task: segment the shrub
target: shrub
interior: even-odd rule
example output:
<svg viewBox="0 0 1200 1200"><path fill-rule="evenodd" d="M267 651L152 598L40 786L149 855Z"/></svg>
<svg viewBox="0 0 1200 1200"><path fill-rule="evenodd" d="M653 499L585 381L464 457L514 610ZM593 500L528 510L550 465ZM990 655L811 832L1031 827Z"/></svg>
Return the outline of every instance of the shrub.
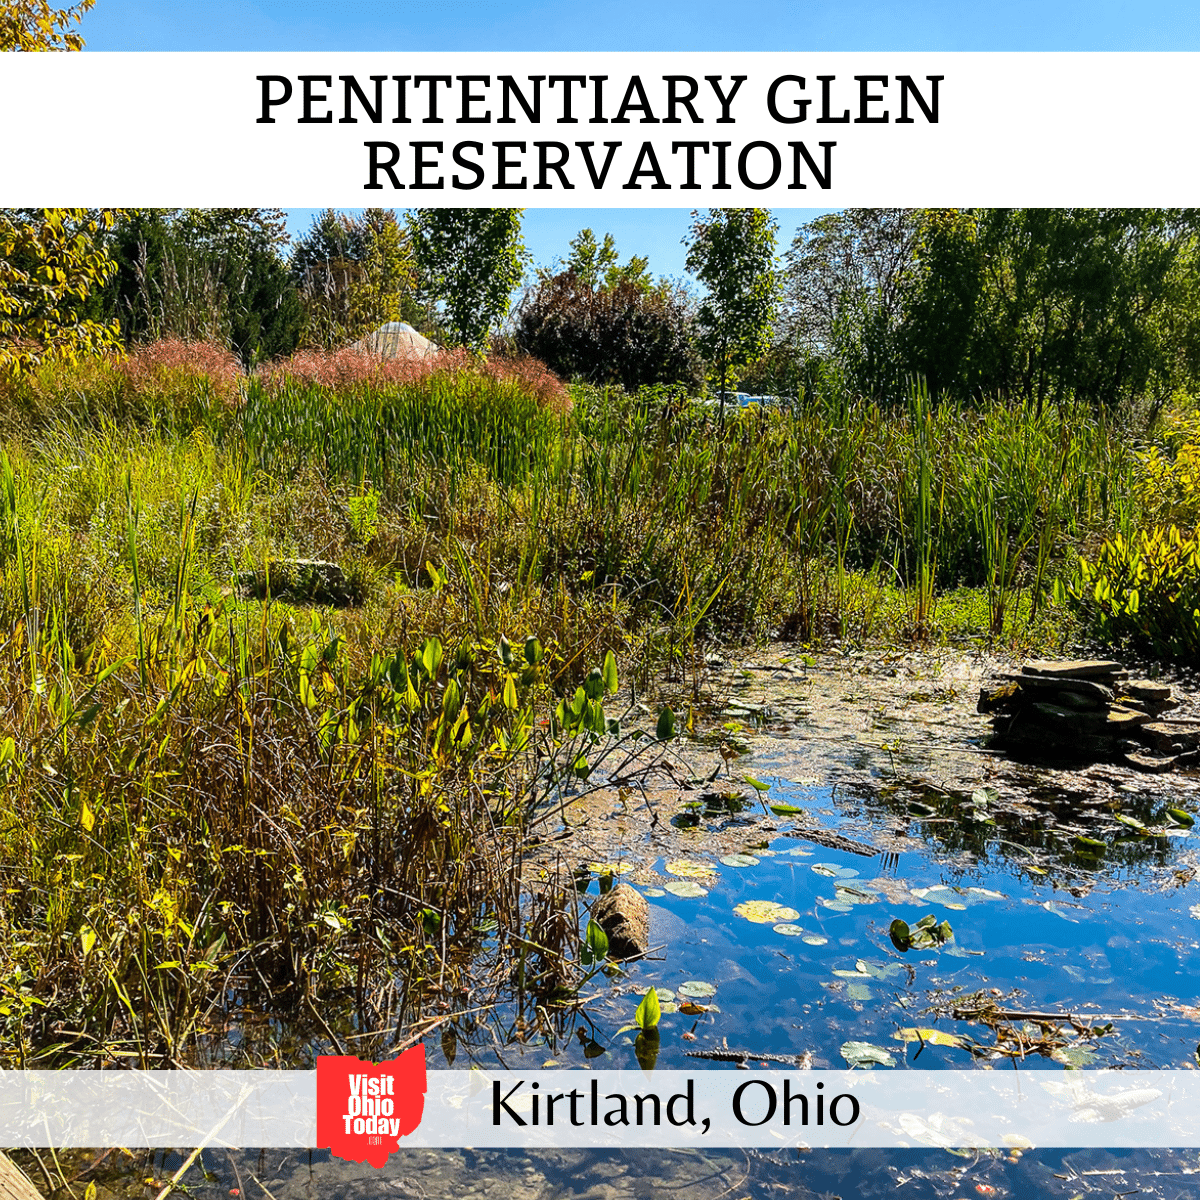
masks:
<svg viewBox="0 0 1200 1200"><path fill-rule="evenodd" d="M619 384L629 392L655 383L684 383L695 386L703 382L703 368L692 340L686 303L680 291L665 284L648 290L629 280L594 290L570 271L542 280L526 297L516 312L513 340L518 348L537 357L563 378L595 384Z"/></svg>
<svg viewBox="0 0 1200 1200"><path fill-rule="evenodd" d="M1126 643L1133 648L1180 662L1200 664L1200 539L1195 532L1186 534L1173 524L1161 529L1143 530L1128 538L1118 535L1104 543L1095 561L1081 560L1077 579L1059 595L1070 600L1105 644Z"/></svg>

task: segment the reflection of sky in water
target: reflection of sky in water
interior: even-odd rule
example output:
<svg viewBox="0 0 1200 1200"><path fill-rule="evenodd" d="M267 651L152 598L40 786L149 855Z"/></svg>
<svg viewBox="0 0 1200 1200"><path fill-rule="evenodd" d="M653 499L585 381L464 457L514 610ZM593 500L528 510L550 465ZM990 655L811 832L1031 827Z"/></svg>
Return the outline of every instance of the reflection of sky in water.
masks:
<svg viewBox="0 0 1200 1200"><path fill-rule="evenodd" d="M689 1058L686 1052L723 1049L790 1055L812 1053L812 1066L842 1068L841 1046L864 1041L893 1056L897 1069L1015 1069L1011 1059L975 1059L962 1048L897 1040L898 1029L935 1027L992 1046L987 1027L932 1014L984 989L997 989L996 1003L1013 1010L1071 1012L1087 1023L1108 1015L1129 1016L1102 1038L1078 1038L1072 1052L1082 1065L1177 1068L1194 1063L1200 1032L1200 929L1190 909L1200 898L1186 871L1195 835L1129 840L1090 862L1072 853L1070 832L1053 831L1051 817L1015 823L998 813L995 826L972 820L963 796L920 805L873 791L862 795L782 782L789 749L764 747L746 765L773 784L766 803L795 803L804 814L779 816L768 840L746 820L743 853L757 860L728 865L705 853L703 838L683 858L709 866L711 873L671 873L663 857L648 863L666 880L697 884L705 894L690 898L639 885L651 902L651 956L610 981L599 975L587 985L587 1021L565 1017L516 1046L504 1034L514 1028L514 1010L497 1009L494 1024L458 1041L457 1066L495 1063L495 1033L509 1068L579 1067L588 1062L607 1069L634 1065L632 1015L647 985L668 989L657 1066L736 1070L735 1065ZM1122 1194L1141 1188L1168 1199L1196 1196L1199 1151L1029 1151L1021 1158L927 1150L822 1151L800 1157L790 1154L559 1151L539 1154L461 1151L406 1151L380 1172L316 1155L236 1153L207 1162L213 1178L196 1186L196 1195L258 1194L251 1172L276 1200L317 1197L458 1195L503 1200L750 1197L891 1196L961 1200L972 1196L1063 1197ZM793 821L819 825L861 842L902 826L911 835L897 855L865 857L785 835ZM949 945L898 953L887 934L894 917L913 925L928 913L951 924L954 936ZM689 980L716 985L709 1012L684 1013ZM777 904L788 910L761 924L736 914L743 905ZM1062 1071L1062 1064L1033 1052L1015 1068ZM702 823L739 828L737 815L707 813ZM445 1067L436 1036L426 1040L431 1068ZM157 1158L168 1177L180 1160ZM1014 1022L1036 1040L1038 1027Z"/></svg>

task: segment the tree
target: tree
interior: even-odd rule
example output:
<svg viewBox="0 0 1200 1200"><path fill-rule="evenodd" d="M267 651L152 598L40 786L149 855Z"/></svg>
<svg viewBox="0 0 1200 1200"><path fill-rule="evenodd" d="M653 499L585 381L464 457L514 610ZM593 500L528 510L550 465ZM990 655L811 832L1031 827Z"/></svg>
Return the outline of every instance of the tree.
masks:
<svg viewBox="0 0 1200 1200"><path fill-rule="evenodd" d="M729 376L758 356L767 343L775 311L777 292L775 246L778 223L768 209L710 209L706 218L694 210L685 266L709 289L697 315L701 346L719 374L722 424Z"/></svg>
<svg viewBox="0 0 1200 1200"><path fill-rule="evenodd" d="M303 298L305 314L303 343L331 350L356 339L389 321L405 320L425 324L428 316L416 301L412 241L392 210L367 209L358 217L328 209L318 215L307 233L294 245L289 268Z"/></svg>
<svg viewBox="0 0 1200 1200"><path fill-rule="evenodd" d="M1200 326L1196 306L1200 209L990 209L926 213L918 250L919 278L905 321L903 348L908 369L924 373L933 391L968 399L983 395L1007 397L1042 407L1046 401L1074 397L1108 408L1141 396L1160 404L1172 390L1200 382Z"/></svg>
<svg viewBox="0 0 1200 1200"><path fill-rule="evenodd" d="M71 28L80 22L83 15L94 6L95 0L83 0L75 6L64 9L53 8L46 0L6 0L0 11L0 52L80 51L84 44L83 38Z"/></svg>
<svg viewBox="0 0 1200 1200"><path fill-rule="evenodd" d="M300 299L279 253L287 238L283 210L268 208L232 208L228 209L138 209L125 211L110 240L118 270L106 291L106 313L119 317L127 343L171 337L229 345L247 366L254 360L288 354L297 344L302 318Z"/></svg>
<svg viewBox="0 0 1200 1200"><path fill-rule="evenodd" d="M421 285L440 307L450 339L472 349L481 350L490 332L497 327L508 313L511 297L521 280L527 255L521 237L522 209L439 209L417 210L409 216L408 226Z"/></svg>
<svg viewBox="0 0 1200 1200"><path fill-rule="evenodd" d="M119 346L119 323L111 320L97 320L85 311L90 298L110 277L114 266L104 246L104 233L113 226L114 210L60 209L0 210L0 371L23 374L46 360L76 361L80 356Z"/></svg>
<svg viewBox="0 0 1200 1200"><path fill-rule="evenodd" d="M623 282L630 282L641 289L647 289L652 285L648 270L648 257L633 255L625 265L621 266L613 235L607 232L602 243L597 243L593 229L585 228L570 242L571 254L565 266L582 286L594 289L602 287L612 288Z"/></svg>
<svg viewBox="0 0 1200 1200"><path fill-rule="evenodd" d="M922 215L914 210L852 208L819 217L800 228L787 254L778 341L804 360L815 358L832 362L855 392L882 398L895 389L900 368L897 341L917 275L916 255Z"/></svg>
<svg viewBox="0 0 1200 1200"><path fill-rule="evenodd" d="M526 295L515 313L513 339L521 350L537 358L562 377L597 384L618 383L628 391L656 383L699 385L704 376L692 338L688 299L681 289L664 281L654 288L643 287L633 279L621 279L611 286L591 287L571 269L541 279Z"/></svg>

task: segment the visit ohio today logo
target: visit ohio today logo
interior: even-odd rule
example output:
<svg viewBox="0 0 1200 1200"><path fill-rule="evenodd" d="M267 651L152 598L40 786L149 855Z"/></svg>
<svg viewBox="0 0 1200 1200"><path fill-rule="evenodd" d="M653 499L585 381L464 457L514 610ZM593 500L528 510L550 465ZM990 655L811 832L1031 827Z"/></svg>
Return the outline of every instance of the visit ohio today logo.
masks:
<svg viewBox="0 0 1200 1200"><path fill-rule="evenodd" d="M395 1059L377 1064L350 1056L317 1056L317 1145L329 1148L333 1155L354 1162L367 1162L379 1169L385 1165L389 1154L399 1149L399 1139L412 1133L420 1124L424 1111L427 1082L424 1045L415 1045Z"/></svg>

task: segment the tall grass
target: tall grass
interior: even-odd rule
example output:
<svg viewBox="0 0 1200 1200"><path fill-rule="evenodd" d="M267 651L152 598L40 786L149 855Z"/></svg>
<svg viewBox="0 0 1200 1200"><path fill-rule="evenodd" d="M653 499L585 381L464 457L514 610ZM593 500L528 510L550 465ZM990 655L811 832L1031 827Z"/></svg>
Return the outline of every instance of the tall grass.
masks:
<svg viewBox="0 0 1200 1200"><path fill-rule="evenodd" d="M919 391L893 412L831 387L796 411L738 410L720 428L709 410L678 395L576 389L573 406L537 367L450 359L392 371L360 358L310 357L249 378L203 352L159 347L127 362L44 371L0 396L9 442L0 464L0 670L3 895L0 899L0 1055L6 1062L179 1062L227 1004L353 994L365 1019L393 1022L426 991L456 984L449 947L476 945L487 927L524 956L532 942L518 881L523 828L551 735L582 678L611 651L641 665L641 687L667 668L679 677L706 637L755 637L781 628L802 639L871 632L872 591L895 579L907 592L913 634L932 634L939 590L965 583L987 587L994 633L1011 626L1022 594L1026 616L1082 547L1139 519L1130 434L1080 411L934 405ZM238 599L234 573L280 555L333 557L364 580L365 604L345 613ZM524 662L511 651L530 635L540 649Z"/></svg>

